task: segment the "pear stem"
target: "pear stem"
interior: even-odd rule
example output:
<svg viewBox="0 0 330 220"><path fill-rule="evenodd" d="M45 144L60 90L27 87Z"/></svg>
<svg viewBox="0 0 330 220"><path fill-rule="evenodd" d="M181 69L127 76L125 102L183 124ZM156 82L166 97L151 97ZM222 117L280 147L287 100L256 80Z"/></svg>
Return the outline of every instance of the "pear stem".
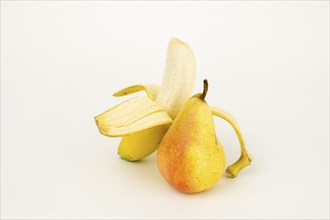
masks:
<svg viewBox="0 0 330 220"><path fill-rule="evenodd" d="M206 96L208 89L208 83L207 79L204 79L203 81L204 85L203 92L200 97L201 100L204 100Z"/></svg>

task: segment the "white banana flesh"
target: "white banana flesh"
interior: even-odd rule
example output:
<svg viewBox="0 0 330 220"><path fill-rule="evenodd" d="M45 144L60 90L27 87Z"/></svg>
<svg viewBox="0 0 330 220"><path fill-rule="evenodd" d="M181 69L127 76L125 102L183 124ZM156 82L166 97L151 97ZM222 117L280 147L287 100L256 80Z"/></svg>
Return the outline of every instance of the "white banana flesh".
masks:
<svg viewBox="0 0 330 220"><path fill-rule="evenodd" d="M196 74L196 66L195 57L192 51L188 45L182 41L176 38L172 38L170 41L167 52L166 64L165 68L165 72L162 83L155 101L159 104L164 107L171 117L174 119L178 113L181 107L184 103L192 94L195 82Z"/></svg>

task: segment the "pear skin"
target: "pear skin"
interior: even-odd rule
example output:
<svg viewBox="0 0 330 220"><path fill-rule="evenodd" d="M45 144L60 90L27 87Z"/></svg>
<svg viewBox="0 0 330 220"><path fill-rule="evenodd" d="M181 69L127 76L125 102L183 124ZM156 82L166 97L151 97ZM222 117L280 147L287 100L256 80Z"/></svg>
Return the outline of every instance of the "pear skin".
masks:
<svg viewBox="0 0 330 220"><path fill-rule="evenodd" d="M225 166L225 155L222 147L216 136L213 118L210 108L204 99L206 95L208 87L208 83L204 79L204 90L202 94L197 94L186 101L170 128L160 143L157 156L158 167L162 175L170 185L180 192L189 193L197 193L208 189L215 185L223 173Z"/></svg>

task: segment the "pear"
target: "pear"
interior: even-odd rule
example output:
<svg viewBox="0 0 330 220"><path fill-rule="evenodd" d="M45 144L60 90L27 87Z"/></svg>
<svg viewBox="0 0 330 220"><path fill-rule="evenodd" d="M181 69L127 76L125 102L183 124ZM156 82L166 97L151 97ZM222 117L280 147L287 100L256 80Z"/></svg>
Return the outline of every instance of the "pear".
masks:
<svg viewBox="0 0 330 220"><path fill-rule="evenodd" d="M197 193L208 189L215 185L222 175L225 167L225 155L222 146L216 136L213 117L210 108L205 100L208 88L208 82L204 79L204 89L202 94L196 94L185 102L170 128L160 143L157 156L158 167L162 175L170 185L180 192L189 193Z"/></svg>

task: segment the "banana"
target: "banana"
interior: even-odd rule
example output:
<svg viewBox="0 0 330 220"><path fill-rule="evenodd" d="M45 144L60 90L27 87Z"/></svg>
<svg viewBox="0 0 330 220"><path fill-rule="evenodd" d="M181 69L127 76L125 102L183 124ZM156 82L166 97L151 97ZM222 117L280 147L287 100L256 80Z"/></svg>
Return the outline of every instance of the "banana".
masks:
<svg viewBox="0 0 330 220"><path fill-rule="evenodd" d="M221 118L228 122L233 128L239 140L241 150L241 154L239 158L236 162L226 168L226 176L230 178L232 178L236 177L241 170L247 166L251 164L252 158L248 153L245 147L245 141L243 137L238 124L234 118L231 114L219 108L215 107L211 107L211 110L212 114Z"/></svg>
<svg viewBox="0 0 330 220"><path fill-rule="evenodd" d="M171 38L168 46L165 69L163 79L161 86L155 84L133 85L120 90L113 94L116 97L128 95L141 91L145 91L150 102L146 102L146 100L129 100L118 105L120 108L118 111L118 106L103 113L99 116L95 118L96 122L101 134L112 137L119 136L123 136L118 149L118 153L122 159L130 161L136 161L141 160L155 151L164 135L183 104L192 94L196 76L196 67L194 54L188 45L182 41L176 38ZM134 102L140 106L137 108L132 105ZM136 119L133 126L130 122L134 118ZM116 125L121 122L121 126ZM135 117L133 111L137 114Z"/></svg>
<svg viewBox="0 0 330 220"><path fill-rule="evenodd" d="M114 93L114 97L126 96L137 92L144 91L148 97L142 97L138 96L123 102L116 106L106 111L95 118L96 123L101 134L112 137L123 137L118 148L118 153L122 159L129 161L137 161L146 157L152 153L157 149L160 142L175 118L184 102L191 96L195 81L196 75L196 67L194 54L188 45L179 39L172 38L169 43L167 53L165 69L163 79L161 86L154 84L141 84L129 86ZM232 126L239 140L241 150L241 154L238 160L226 168L226 177L235 178L242 169L251 164L252 159L245 147L245 142L237 122L230 113L216 107L211 107L212 114L225 120Z"/></svg>

